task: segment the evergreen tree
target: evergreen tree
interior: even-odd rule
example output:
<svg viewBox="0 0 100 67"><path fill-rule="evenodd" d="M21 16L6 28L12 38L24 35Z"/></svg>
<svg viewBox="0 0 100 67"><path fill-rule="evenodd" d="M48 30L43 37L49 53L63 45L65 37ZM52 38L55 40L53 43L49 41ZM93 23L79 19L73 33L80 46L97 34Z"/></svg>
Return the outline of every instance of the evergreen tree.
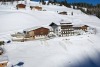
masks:
<svg viewBox="0 0 100 67"><path fill-rule="evenodd" d="M54 0L54 3L57 3L57 0Z"/></svg>
<svg viewBox="0 0 100 67"><path fill-rule="evenodd" d="M47 3L43 1L45 0L40 0L40 4L41 2L43 6L44 5Z"/></svg>

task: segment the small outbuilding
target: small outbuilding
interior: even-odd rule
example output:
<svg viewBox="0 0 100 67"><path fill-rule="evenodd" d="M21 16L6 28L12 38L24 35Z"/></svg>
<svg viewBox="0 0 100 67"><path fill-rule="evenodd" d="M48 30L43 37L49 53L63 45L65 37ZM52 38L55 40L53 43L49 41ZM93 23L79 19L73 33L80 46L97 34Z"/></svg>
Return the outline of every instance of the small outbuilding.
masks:
<svg viewBox="0 0 100 67"><path fill-rule="evenodd" d="M59 14L63 15L67 15L67 12L63 11L64 12L59 12Z"/></svg>
<svg viewBox="0 0 100 67"><path fill-rule="evenodd" d="M82 30L87 31L87 30L89 26L87 25L83 25L81 28Z"/></svg>
<svg viewBox="0 0 100 67"><path fill-rule="evenodd" d="M18 9L25 9L26 7L26 5L24 4L17 4L16 7Z"/></svg>
<svg viewBox="0 0 100 67"><path fill-rule="evenodd" d="M38 6L30 6L31 11L32 10L36 10L41 11L42 9L42 7Z"/></svg>
<svg viewBox="0 0 100 67"><path fill-rule="evenodd" d="M0 67L7 67L7 65L8 61L4 61L0 62Z"/></svg>

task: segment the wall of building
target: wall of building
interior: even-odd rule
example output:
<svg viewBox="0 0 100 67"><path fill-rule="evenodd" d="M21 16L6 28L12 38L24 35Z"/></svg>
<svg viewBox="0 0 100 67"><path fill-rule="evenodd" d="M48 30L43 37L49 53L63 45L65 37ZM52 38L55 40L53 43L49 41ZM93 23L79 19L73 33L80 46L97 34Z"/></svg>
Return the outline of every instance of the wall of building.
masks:
<svg viewBox="0 0 100 67"><path fill-rule="evenodd" d="M36 29L32 31L30 31L26 33L26 37L32 39L44 38L48 35L50 30L48 28L44 28L43 27Z"/></svg>
<svg viewBox="0 0 100 67"><path fill-rule="evenodd" d="M35 39L35 36L34 31L30 31L29 34L30 39Z"/></svg>
<svg viewBox="0 0 100 67"><path fill-rule="evenodd" d="M7 67L7 62L3 62L5 63L0 63L0 67Z"/></svg>
<svg viewBox="0 0 100 67"><path fill-rule="evenodd" d="M44 36L49 34L49 29L45 28L41 27L43 28L39 28L35 30L34 31L35 36L39 36L44 35Z"/></svg>

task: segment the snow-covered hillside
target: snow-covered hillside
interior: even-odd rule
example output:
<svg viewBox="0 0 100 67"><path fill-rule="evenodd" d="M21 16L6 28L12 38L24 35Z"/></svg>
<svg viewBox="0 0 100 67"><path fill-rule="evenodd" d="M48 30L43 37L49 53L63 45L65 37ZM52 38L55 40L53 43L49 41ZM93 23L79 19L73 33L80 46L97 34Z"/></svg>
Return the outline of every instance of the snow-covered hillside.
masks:
<svg viewBox="0 0 100 67"><path fill-rule="evenodd" d="M74 66L74 67L79 65L86 61L87 63L91 60L92 62L98 66L100 66L97 62L99 62L100 56L99 58L100 47L99 42L100 44L100 19L94 16L87 15L83 13L79 10L75 10L71 8L63 7L65 6L47 5L42 5L36 2L33 2L29 4L32 5L37 5L42 6L45 11L33 11L29 9L23 10L17 10L15 9L15 5L11 5L5 6L4 5L0 6L0 39L10 39L10 35L9 34L19 31L21 31L24 29L36 26L47 25L48 25L53 22L58 23L63 19L63 20L71 22L74 24L85 24L90 26L94 28L96 28L96 34L92 34L76 36L66 37L58 37L53 39L47 40L38 40L22 42L12 42L8 44L5 44L4 48L6 49L6 54L7 54L9 59L9 63L8 66L12 65L12 64L14 65L21 61L22 62L24 62L24 67L70 67ZM60 12L62 11L67 11L68 13L68 15L61 15L56 12ZM70 14L73 12L73 15ZM84 63L83 67L85 65ZM29 5L28 3L28 5L27 8ZM16 67L18 67L17 65Z"/></svg>

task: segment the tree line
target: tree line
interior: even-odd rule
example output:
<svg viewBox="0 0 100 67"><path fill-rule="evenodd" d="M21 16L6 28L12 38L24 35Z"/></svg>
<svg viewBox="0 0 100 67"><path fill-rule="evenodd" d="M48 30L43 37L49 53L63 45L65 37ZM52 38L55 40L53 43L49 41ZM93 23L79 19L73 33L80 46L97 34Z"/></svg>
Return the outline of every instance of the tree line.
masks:
<svg viewBox="0 0 100 67"><path fill-rule="evenodd" d="M62 0L64 1L59 2L56 0L52 0L54 1L49 0L48 2L48 6L50 3L55 5L58 4L60 5L58 6L62 6L63 5L67 7L71 8L72 5L73 9L79 9L83 12L89 15L94 15L98 17L99 19L100 17L100 4L95 5L87 3L68 3L67 0Z"/></svg>
<svg viewBox="0 0 100 67"><path fill-rule="evenodd" d="M94 5L93 4L88 4L88 3L71 3L70 5L73 5L73 7L74 9L80 9L83 12L90 15L94 15L97 16L98 18L100 18L100 4ZM74 7L77 6L77 8ZM85 8L85 9L82 8ZM85 10L85 9L87 9Z"/></svg>
<svg viewBox="0 0 100 67"><path fill-rule="evenodd" d="M94 5L93 4L89 4L89 3L68 3L67 0L63 0L59 2L59 1L56 0L48 0L48 2L47 5L49 5L49 4L53 4L53 5L59 4L59 6L65 5L64 6L71 8L71 6L73 6L73 9L80 9L82 12L86 13L86 14L93 15L97 16L98 18L100 18L100 4ZM17 1L17 2L20 1L20 0L0 0L2 2L2 4L6 4L5 2L11 2L13 4L14 1ZM45 0L39 0L40 3L42 3L42 5L45 5L46 4ZM86 8L86 10L82 8ZM31 0L34 1L34 0ZM22 1L22 0L21 0Z"/></svg>
<svg viewBox="0 0 100 67"><path fill-rule="evenodd" d="M56 0L48 0L48 1L47 5L52 4L57 5L55 4L59 4L59 6L62 6L63 5L67 7L71 8L72 5L73 7L73 9L79 9L83 12L90 15L94 15L98 17L99 19L100 17L100 4L95 5L87 3L80 3L82 2L78 3L68 3L67 0L64 0L60 2ZM44 0L40 0L40 1L44 6L46 4ZM84 8L86 9L83 9Z"/></svg>

